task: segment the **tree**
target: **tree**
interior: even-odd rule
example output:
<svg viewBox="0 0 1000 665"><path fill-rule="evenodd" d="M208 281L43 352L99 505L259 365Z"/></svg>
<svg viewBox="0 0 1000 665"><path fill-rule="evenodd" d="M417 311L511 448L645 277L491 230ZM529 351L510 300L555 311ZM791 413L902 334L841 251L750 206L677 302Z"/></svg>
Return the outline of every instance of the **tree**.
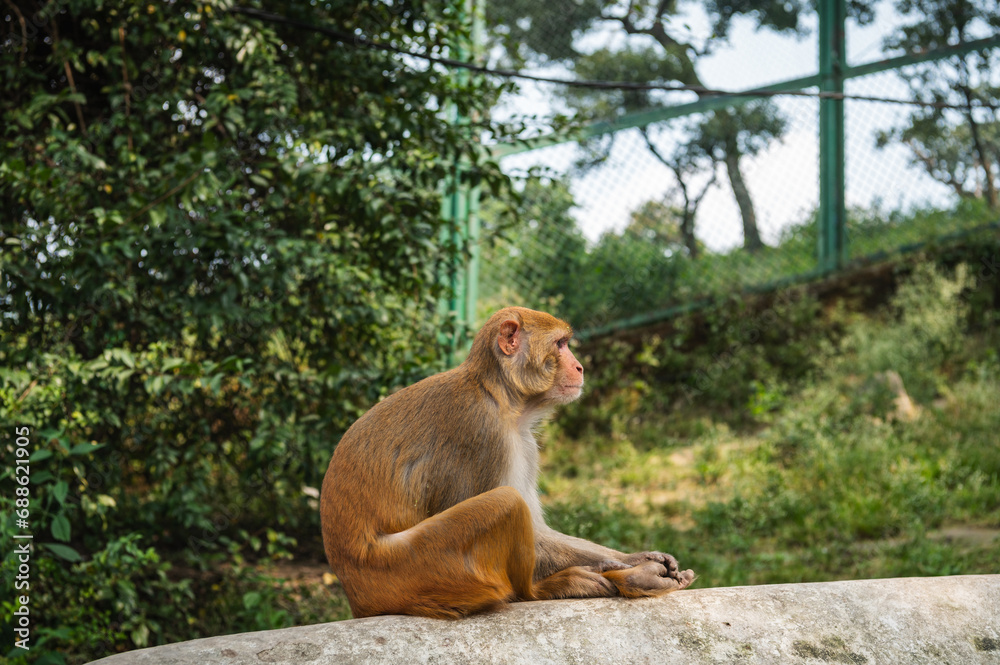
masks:
<svg viewBox="0 0 1000 665"><path fill-rule="evenodd" d="M565 311L564 296L578 289L587 243L570 211L576 205L566 182L531 176L525 181L523 191L516 195L514 222L504 221L502 213L507 206L506 202L490 199L485 201L482 210L483 234L489 241L484 248L481 264L482 284L494 290L482 292L481 315L487 316L500 307L516 304L545 309L572 320L571 312Z"/></svg>
<svg viewBox="0 0 1000 665"><path fill-rule="evenodd" d="M565 182L531 176L517 198L514 222L502 221L500 202L488 199L482 208L483 236L494 240L483 248L482 264L483 284L493 286L492 290L481 293L485 311L512 304L544 307L582 329L597 326L639 311L647 311L666 302L674 291L681 269L676 253L685 251L675 211L661 202L648 202L633 213L631 223L619 233L604 233L594 246L589 248L571 213L575 201Z"/></svg>
<svg viewBox="0 0 1000 665"><path fill-rule="evenodd" d="M488 10L491 24L498 25L497 34L511 60L557 61L565 64L581 79L669 83L705 87L697 71L698 58L726 39L732 21L739 16L751 17L760 27L799 34L804 32L799 19L809 6L805 1L748 3L735 0L716 0L707 4L705 10L713 20L713 35L699 41L684 24L680 3L638 0L610 4L598 1L541 3L517 0L503 3L491 3ZM693 141L724 165L743 220L746 248L752 252L761 246L752 199L743 177L740 160L750 145L757 149L784 130L775 106L761 102L751 111L729 109L708 113L704 122L694 127ZM597 90L572 88L564 93L568 102L583 118L612 118L633 111L647 109L663 103L665 93L645 90ZM615 46L586 51L579 36L613 29L621 31L622 37ZM872 19L868 2L850 3L851 13L862 22ZM607 151L610 140L601 144Z"/></svg>
<svg viewBox="0 0 1000 665"><path fill-rule="evenodd" d="M763 247L756 220L756 214L748 188L743 177L740 161L745 155L753 156L764 150L771 141L783 136L787 123L771 102L753 102L744 106L722 113L709 114L700 124L690 143L690 150L703 153L714 162L724 164L742 218L744 235L744 247L750 252L756 251Z"/></svg>
<svg viewBox="0 0 1000 665"><path fill-rule="evenodd" d="M276 627L237 610L200 575L182 580L164 575L171 562L212 575L234 574L243 558L283 552L296 535L314 539L318 522L303 487L315 487L340 433L382 393L433 370L438 361L440 274L460 249L442 245L439 184L462 158L470 179L500 186L497 168L479 163L474 135L490 130L447 123L439 110L453 100L468 117L489 107L495 92L447 71L289 24L226 11L227 3L108 3L97 0L8 0L0 11L0 398L0 420L28 429L34 460L46 462L32 477L32 532L46 583L32 598L31 612L47 618L35 634L76 663L120 650L211 632L207 616L228 616L230 629ZM437 51L470 33L453 4L364 1L346 4L268 3L269 10L305 25L326 25L411 50ZM203 613L194 627L176 608L190 606L196 593ZM2 561L4 577L18 564L11 554ZM14 526L6 519L0 530L7 541ZM13 463L0 476L12 479Z"/></svg>
<svg viewBox="0 0 1000 665"><path fill-rule="evenodd" d="M698 241L693 232L694 224L694 214L697 208L697 202L692 205L689 200L688 187L682 189L685 204L683 208L671 206L664 200L648 200L630 214L630 223L626 226L624 233L637 239L654 244L671 253L685 250L691 258L697 258L703 249L702 243ZM712 181L702 189L700 196L704 195Z"/></svg>
<svg viewBox="0 0 1000 665"><path fill-rule="evenodd" d="M675 293L683 271L682 262L671 247L649 240L648 232L664 229L642 228L642 222L618 233L605 232L585 257L575 288L566 296L566 308L574 313L571 322L582 329L597 327L642 312L649 312L666 305Z"/></svg>
<svg viewBox="0 0 1000 665"><path fill-rule="evenodd" d="M1000 207L1000 123L996 109L1000 101L1000 88L996 76L998 64L996 50L983 50L904 68L897 73L909 84L913 99L927 103L945 103L962 106L962 111L930 106L918 108L911 113L907 125L878 136L876 145L883 146L898 140L909 146L917 163L923 166L929 175L945 184L962 197L984 197L991 208ZM968 41L983 34L991 34L1000 28L1000 9L996 3L986 0L897 0L896 7L898 12L911 21L885 42L886 51L920 52Z"/></svg>

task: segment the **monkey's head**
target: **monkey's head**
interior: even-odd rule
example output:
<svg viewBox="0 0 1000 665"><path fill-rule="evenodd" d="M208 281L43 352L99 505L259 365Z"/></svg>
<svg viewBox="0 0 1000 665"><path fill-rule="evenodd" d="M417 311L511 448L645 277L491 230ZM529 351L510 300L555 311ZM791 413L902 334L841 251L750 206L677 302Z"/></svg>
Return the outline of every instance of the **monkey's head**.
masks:
<svg viewBox="0 0 1000 665"><path fill-rule="evenodd" d="M543 404L559 404L571 402L580 396L584 381L582 367L568 346L573 332L567 323L549 314L520 307L508 307L497 312L487 321L475 338L469 360L479 364L486 363L498 368L505 388L515 399Z"/></svg>

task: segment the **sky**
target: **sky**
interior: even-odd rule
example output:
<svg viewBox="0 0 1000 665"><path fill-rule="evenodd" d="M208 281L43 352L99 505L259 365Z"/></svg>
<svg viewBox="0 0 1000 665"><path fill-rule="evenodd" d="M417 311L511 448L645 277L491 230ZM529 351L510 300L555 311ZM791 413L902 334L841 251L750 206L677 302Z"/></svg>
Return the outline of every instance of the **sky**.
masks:
<svg viewBox="0 0 1000 665"><path fill-rule="evenodd" d="M783 96L776 101L790 123L784 138L756 157L745 157L742 164L764 241L774 243L787 226L803 221L818 202L818 101ZM895 208L924 203L943 204L950 192L910 163L910 151L900 144L876 150L874 132L896 126L909 114L911 107L860 101L846 101L847 206ZM595 241L604 231L621 229L628 221L629 213L647 200L668 197L675 182L669 172L650 155L637 131L620 132L607 165L570 181L578 206L575 215L586 236ZM707 86L730 90L745 89L812 74L819 68L815 17L809 17L809 34L802 39L756 30L749 20L735 20L729 43L698 63L699 73ZM724 173L720 170L716 185L710 189L698 211L696 232L712 251L722 251L742 245L740 216ZM861 27L849 21L847 35L848 63L855 65L884 58L882 42L902 20L890 7L883 7L872 25ZM501 165L513 174L531 165L546 165L558 171L569 170L577 152L571 143L506 158ZM506 100L497 112L501 115L534 114L545 115L556 92L551 85L522 84L519 97ZM846 92L892 98L908 99L907 86L892 72L847 81ZM687 18L694 32L707 29L707 19L695 14ZM544 73L561 77L567 72L553 67ZM615 34L590 39L594 46ZM708 180L708 175L693 184L700 189ZM661 146L670 147L669 130Z"/></svg>

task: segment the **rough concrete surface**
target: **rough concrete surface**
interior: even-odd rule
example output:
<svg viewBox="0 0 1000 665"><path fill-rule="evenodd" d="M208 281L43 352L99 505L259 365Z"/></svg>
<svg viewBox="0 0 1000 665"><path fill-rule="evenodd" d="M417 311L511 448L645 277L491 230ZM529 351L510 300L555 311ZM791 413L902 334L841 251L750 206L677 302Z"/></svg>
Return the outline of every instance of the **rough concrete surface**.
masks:
<svg viewBox="0 0 1000 665"><path fill-rule="evenodd" d="M1000 575L933 577L683 590L655 600L593 599L516 603L495 612L455 621L389 616L201 639L119 654L95 662L104 665L260 665L266 663L325 665L384 663L411 665L456 663L543 664L701 663L1000 664Z"/></svg>

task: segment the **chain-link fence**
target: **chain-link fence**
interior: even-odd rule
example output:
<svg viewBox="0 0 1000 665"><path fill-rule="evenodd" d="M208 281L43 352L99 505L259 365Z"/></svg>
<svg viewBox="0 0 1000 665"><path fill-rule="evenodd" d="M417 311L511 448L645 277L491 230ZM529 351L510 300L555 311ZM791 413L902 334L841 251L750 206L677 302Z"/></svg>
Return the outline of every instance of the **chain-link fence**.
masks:
<svg viewBox="0 0 1000 665"><path fill-rule="evenodd" d="M577 131L586 139L560 142L558 131L538 147L502 156L501 165L521 190L521 221L512 228L500 224L496 203L484 202L479 316L507 303L549 309L569 319L579 329L594 331L663 318L723 294L762 289L823 275L923 243L995 225L998 215L990 185L997 186L1000 167L1000 80L993 66L1000 39L986 37L971 47L939 51L886 64L838 68L843 98L809 77L773 89L792 94L732 98L728 104L671 117L670 106L718 97L696 92L643 91L645 106L629 105L630 90L585 90L586 100L553 84L523 84L521 98L506 101L510 115L539 106L609 114L625 129L604 132L595 120ZM836 169L821 174L820 106L832 101L842 105L841 154L844 186L835 183ZM622 35L610 29L587 37L590 53L629 54L620 45ZM845 246L828 262L822 261L822 237L833 223ZM822 177L841 199L842 213L823 213L820 202ZM618 81L638 66L619 67ZM587 72L579 65L567 77ZM558 68L544 72L559 77Z"/></svg>

